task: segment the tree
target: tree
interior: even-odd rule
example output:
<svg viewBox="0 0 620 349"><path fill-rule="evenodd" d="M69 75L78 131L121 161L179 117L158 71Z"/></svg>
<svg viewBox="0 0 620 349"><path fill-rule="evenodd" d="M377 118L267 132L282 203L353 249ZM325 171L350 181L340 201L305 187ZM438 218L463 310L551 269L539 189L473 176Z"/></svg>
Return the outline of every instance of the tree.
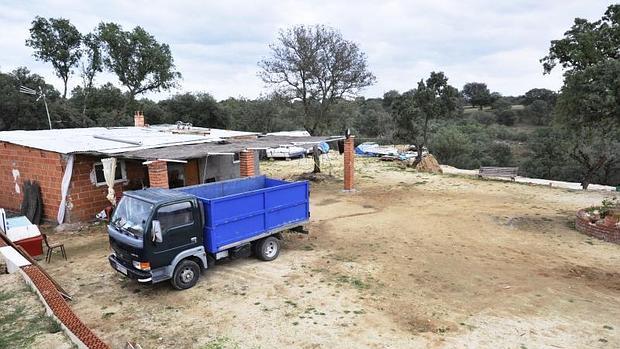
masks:
<svg viewBox="0 0 620 349"><path fill-rule="evenodd" d="M491 112L478 110L472 113L471 112L471 117L479 123L483 125L488 126L496 122L497 119L495 114Z"/></svg>
<svg viewBox="0 0 620 349"><path fill-rule="evenodd" d="M559 63L565 70L565 80L556 107L556 122L566 135L570 142L570 157L580 164L582 169L581 184L585 190L601 169L612 168L620 155L620 99L620 28L620 5L610 5L601 20L591 22L579 18L575 19L575 23L562 39L552 41L548 55L541 60L547 74Z"/></svg>
<svg viewBox="0 0 620 349"><path fill-rule="evenodd" d="M503 97L500 97L492 103L492 107L494 111L499 112L503 111L510 110L512 109L512 105L511 101L507 98Z"/></svg>
<svg viewBox="0 0 620 349"><path fill-rule="evenodd" d="M116 74L119 80L128 90L130 102L134 100L136 95L150 91L158 92L162 90L167 90L176 86L177 80L181 78L181 74L175 70L174 60L168 45L157 42L153 36L137 25L132 31L125 31L116 23L101 23L98 27L98 36L102 42L105 50L103 61L108 70Z"/></svg>
<svg viewBox="0 0 620 349"><path fill-rule="evenodd" d="M441 127L431 141L430 150L441 164L447 164L461 168L466 168L470 165L468 161L470 152L471 152L473 147L469 137L462 132L458 127L447 125L445 127Z"/></svg>
<svg viewBox="0 0 620 349"><path fill-rule="evenodd" d="M422 149L428 144L430 123L440 118L447 118L454 115L457 111L458 97L458 90L448 84L448 78L441 72L431 72L430 77L425 81L421 79L416 89L404 93L393 105L393 117L395 121L396 130L394 135L397 140L408 142L415 145L418 150L416 161L422 160Z"/></svg>
<svg viewBox="0 0 620 349"><path fill-rule="evenodd" d="M103 62L101 52L101 43L98 37L94 34L90 33L83 37L83 50L84 60L80 63L82 82L83 80L83 101L82 112L83 126L87 125L86 114L87 102L89 95L92 91L95 75L103 70Z"/></svg>
<svg viewBox="0 0 620 349"><path fill-rule="evenodd" d="M392 118L389 112L385 110L385 109L380 101L375 99L366 99L368 100L359 101L359 112L354 122L355 130L365 137L388 139L391 139L392 133L393 131Z"/></svg>
<svg viewBox="0 0 620 349"><path fill-rule="evenodd" d="M229 98L219 103L221 107L225 110L227 114L231 116L231 122L230 126L235 130L239 130L255 132L270 132L277 131L278 126L276 124L279 118L280 108L279 101L272 96L270 97L261 97L255 100L243 98Z"/></svg>
<svg viewBox="0 0 620 349"><path fill-rule="evenodd" d="M271 56L260 61L258 66L262 69L258 74L265 83L274 86L277 92L293 100L301 101L304 115L303 126L310 134L315 134L329 127L332 120L328 117L330 108L340 100L345 98L354 96L362 89L373 84L376 80L373 74L368 70L365 54L361 51L356 43L344 39L337 30L323 25L307 26L301 25L280 31L277 43L270 45Z"/></svg>
<svg viewBox="0 0 620 349"><path fill-rule="evenodd" d="M552 40L548 55L541 59L545 73L550 73L559 63L566 71L580 71L607 59L620 59L620 53L618 49L620 46L620 4L610 5L600 20L593 22L580 18L576 18L572 27L565 33L563 38L558 40Z"/></svg>
<svg viewBox="0 0 620 349"><path fill-rule="evenodd" d="M536 129L527 146L529 153L529 158L525 165L528 176L547 179L557 178L559 169L566 163L568 152L564 134L555 128L548 127Z"/></svg>
<svg viewBox="0 0 620 349"><path fill-rule="evenodd" d="M123 112L123 108L128 104L129 99L127 95L111 83L109 82L99 87L92 87L86 100L84 97L85 92L83 86L78 86L72 90L72 95L69 101L76 110L83 110L85 100L86 102L86 110L85 117L80 121L88 126L108 126L133 125L133 115L127 115Z"/></svg>
<svg viewBox="0 0 620 349"><path fill-rule="evenodd" d="M513 126L516 120L516 118L515 113L511 110L502 110L496 113L496 120L499 124L507 126Z"/></svg>
<svg viewBox="0 0 620 349"><path fill-rule="evenodd" d="M46 95L53 124L58 121L56 116L57 104L60 94L52 85L47 84L43 78L36 74L32 74L26 67L20 67L9 73L0 73L0 111L0 130L31 129L48 129L48 122L44 105L42 101L36 101L36 97L18 92L21 85L34 87L35 86L41 86Z"/></svg>
<svg viewBox="0 0 620 349"><path fill-rule="evenodd" d="M513 165L513 160L512 151L509 145L505 143L501 142L493 142L488 145L488 152L493 161L491 165L496 166L508 166Z"/></svg>
<svg viewBox="0 0 620 349"><path fill-rule="evenodd" d="M478 106L481 111L484 106L488 106L492 104L493 100L494 100L490 91L485 83L472 82L464 85L462 93L468 103L469 103L474 107Z"/></svg>
<svg viewBox="0 0 620 349"><path fill-rule="evenodd" d="M35 49L34 56L39 60L51 63L57 76L62 79L64 85L63 98L66 98L68 79L73 72L72 68L77 66L82 53L80 49L81 41L81 35L77 29L66 19L60 18L51 18L47 19L37 16L33 22L30 31L30 39L26 39L26 45Z"/></svg>
<svg viewBox="0 0 620 349"><path fill-rule="evenodd" d="M229 116L226 112L216 101L212 96L206 93L200 93L196 94L188 93L183 94L178 94L168 99L160 101L159 105L168 115L167 119L173 122L178 121L189 122L196 126L218 128L226 128L229 123Z"/></svg>
<svg viewBox="0 0 620 349"><path fill-rule="evenodd" d="M581 179L582 188L586 189L598 172L606 168L612 168L620 159L620 60L607 60L600 63L566 75L565 82L558 100L557 109L557 122L564 131L571 142L570 156L582 166L583 171Z"/></svg>
<svg viewBox="0 0 620 349"><path fill-rule="evenodd" d="M541 88L535 88L526 92L524 95L523 103L527 106L538 100L545 101L548 105L553 106L555 105L557 97L557 93L553 91L547 89Z"/></svg>
<svg viewBox="0 0 620 349"><path fill-rule="evenodd" d="M540 126L549 124L552 114L553 108L546 101L542 100L535 100L530 104L525 107L524 111L524 115L532 124Z"/></svg>

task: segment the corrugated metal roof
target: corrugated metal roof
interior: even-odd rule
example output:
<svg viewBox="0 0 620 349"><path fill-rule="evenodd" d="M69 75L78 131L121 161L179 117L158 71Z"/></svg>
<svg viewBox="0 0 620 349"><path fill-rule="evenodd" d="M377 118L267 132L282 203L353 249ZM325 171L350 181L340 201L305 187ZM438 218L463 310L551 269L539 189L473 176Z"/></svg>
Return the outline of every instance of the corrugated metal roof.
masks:
<svg viewBox="0 0 620 349"><path fill-rule="evenodd" d="M65 154L79 153L151 160L163 158L168 159L187 159L203 157L209 154L220 153L232 153L247 149L263 149L288 144L292 144L308 148L315 144L325 141L334 141L335 137L314 137L291 135L285 136L286 133L255 138L257 133L208 128L193 127L188 130L178 130L176 125L152 125L148 127L121 127L105 128L101 127L26 131L22 130L0 132L0 141Z"/></svg>
<svg viewBox="0 0 620 349"><path fill-rule="evenodd" d="M96 152L112 154L127 151L182 144L192 144L219 141L223 139L212 135L182 134L175 134L151 127L124 127L112 128L94 127L90 128L56 129L52 130L28 130L4 131L0 132L0 141L66 154L86 152ZM95 138L95 136L111 138L115 140ZM126 143L122 141L141 143L139 145Z"/></svg>

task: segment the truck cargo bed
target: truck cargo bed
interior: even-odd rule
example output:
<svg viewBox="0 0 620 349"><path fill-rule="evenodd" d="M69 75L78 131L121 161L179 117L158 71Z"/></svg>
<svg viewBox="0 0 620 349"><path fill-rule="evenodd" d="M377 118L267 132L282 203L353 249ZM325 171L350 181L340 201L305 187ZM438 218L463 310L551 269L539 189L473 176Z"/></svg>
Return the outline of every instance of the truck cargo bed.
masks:
<svg viewBox="0 0 620 349"><path fill-rule="evenodd" d="M307 181L290 182L268 178L263 176L244 178L180 188L176 189L195 196L203 203L205 219L204 232L205 247L212 254L235 246L276 232L305 224L309 219L309 190Z"/></svg>

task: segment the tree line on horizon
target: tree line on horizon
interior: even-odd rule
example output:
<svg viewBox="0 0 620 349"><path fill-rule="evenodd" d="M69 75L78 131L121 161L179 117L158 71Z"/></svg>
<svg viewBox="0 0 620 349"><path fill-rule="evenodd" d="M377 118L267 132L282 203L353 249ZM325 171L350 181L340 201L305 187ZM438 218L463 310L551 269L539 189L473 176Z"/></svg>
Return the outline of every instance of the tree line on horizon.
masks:
<svg viewBox="0 0 620 349"><path fill-rule="evenodd" d="M150 124L188 122L197 126L268 132L303 128L314 135L340 134L349 127L361 140L413 144L419 149L426 147L443 163L463 168L476 168L480 166L519 166L523 175L551 179L579 181L585 189L591 183L620 184L620 38L620 5L611 5L600 20L593 22L578 18L562 39L552 41L548 55L540 60L546 74L560 65L564 71L564 85L559 92L535 88L520 96L504 96L490 90L484 82L466 83L461 90L451 85L444 72L433 72L413 85L409 91L388 91L380 98L361 98L358 92L377 81L368 68L365 54L356 43L345 39L337 29L321 25L291 27L280 31L276 41L270 47L272 55L259 61L259 76L271 89L270 93L255 99L233 98L218 101L206 93L182 93L156 102L140 96L147 92L165 91L178 86L181 75L176 69L170 48L139 26L127 31L116 23L101 23L90 33L82 34L66 19L35 17L26 45L33 49L35 58L51 64L55 73L63 82L63 92L58 91L41 77L22 67L10 72L0 72L0 130L47 128L44 106L31 96L18 93L20 86L41 87L46 93L54 128L133 125L133 110L142 110ZM96 79L103 70L115 74L121 86L107 82L97 86ZM82 82L67 92L68 80L77 72Z"/></svg>

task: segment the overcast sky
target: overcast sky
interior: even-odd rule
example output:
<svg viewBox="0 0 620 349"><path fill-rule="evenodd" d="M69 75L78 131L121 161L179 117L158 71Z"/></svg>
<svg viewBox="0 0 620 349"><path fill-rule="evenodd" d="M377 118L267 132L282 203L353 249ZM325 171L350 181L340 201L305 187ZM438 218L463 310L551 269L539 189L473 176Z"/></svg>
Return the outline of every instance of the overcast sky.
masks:
<svg viewBox="0 0 620 349"><path fill-rule="evenodd" d="M546 55L551 40L560 38L577 17L598 20L610 2L565 0L553 1L336 1L187 1L183 0L163 1L122 0L86 1L55 0L51 1L0 0L0 71L5 72L24 65L61 89L61 80L54 76L51 65L33 60L31 48L24 46L31 22L35 16L68 18L82 33L90 32L100 21L117 22L127 30L137 25L142 26L160 41L170 45L177 68L183 75L180 89L148 96L157 100L175 93L189 91L209 92L218 99L243 96L253 98L269 91L257 76L257 61L269 54L269 44L274 42L279 29L298 24L326 24L339 29L345 38L356 42L367 55L369 68L377 76L377 83L361 92L366 97L376 97L391 89L403 91L409 89L433 70L445 72L451 84L459 88L471 81L486 82L491 90L507 95L517 95L537 86L557 90L562 84L561 71L544 76L539 59ZM97 83L117 82L113 75L98 76ZM70 78L71 87L78 83L79 76Z"/></svg>

